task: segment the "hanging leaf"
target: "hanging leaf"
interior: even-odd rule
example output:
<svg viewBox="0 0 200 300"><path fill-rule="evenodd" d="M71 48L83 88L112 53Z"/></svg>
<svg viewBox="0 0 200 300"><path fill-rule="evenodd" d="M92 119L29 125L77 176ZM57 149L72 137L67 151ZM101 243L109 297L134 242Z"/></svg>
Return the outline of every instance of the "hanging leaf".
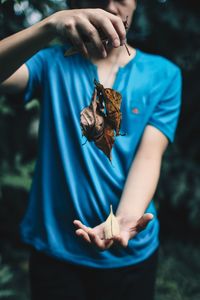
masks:
<svg viewBox="0 0 200 300"><path fill-rule="evenodd" d="M95 88L92 98L91 104L87 107L81 111L80 117L80 121L82 130L82 134L89 140L87 141L96 141L99 137L103 135L104 125L104 114L102 113L96 98L97 96L97 92Z"/></svg>
<svg viewBox="0 0 200 300"><path fill-rule="evenodd" d="M102 85L95 80L94 82L96 86L97 90L98 96L101 100L105 102L106 111L107 119L112 128L116 131L116 135L119 135L120 127L121 123L122 115L120 111L121 104L122 100L122 97L120 93L112 89L108 88L104 89L103 85Z"/></svg>
<svg viewBox="0 0 200 300"><path fill-rule="evenodd" d="M110 126L108 123L105 123L103 134L99 138L95 140L95 144L98 148L102 150L109 159L111 162L111 152L114 142L114 131Z"/></svg>
<svg viewBox="0 0 200 300"><path fill-rule="evenodd" d="M82 131L82 135L86 137L89 142L94 141L97 147L104 152L111 162L111 151L115 141L115 136L120 135L120 128L122 117L120 109L122 99L121 94L114 90L109 88L104 89L103 85L94 80L95 87L90 105L82 110L80 114L80 122Z"/></svg>

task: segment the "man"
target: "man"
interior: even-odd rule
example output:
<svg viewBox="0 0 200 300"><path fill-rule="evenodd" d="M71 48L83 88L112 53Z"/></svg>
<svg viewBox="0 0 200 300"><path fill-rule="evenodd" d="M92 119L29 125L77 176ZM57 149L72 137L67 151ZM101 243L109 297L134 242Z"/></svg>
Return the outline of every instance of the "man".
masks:
<svg viewBox="0 0 200 300"><path fill-rule="evenodd" d="M32 299L141 299L153 299L157 256L159 227L155 209L152 199L158 182L162 157L169 141L173 141L180 105L180 71L175 65L160 57L146 54L128 45L130 57L123 46L126 42L126 33L123 22L127 16L130 25L136 5L134 0L115 1L111 0L99 1L85 1L73 0L69 3L72 9L58 12L35 25L0 42L1 90L11 92L24 91L25 102L29 101L37 90L41 96L41 110L39 136L39 150L29 204L25 217L21 225L22 240L33 247L30 263L31 291ZM90 104L96 78L106 88L113 88L122 94L122 116L121 131L127 134L116 137L112 153L112 165L104 154L92 142L82 146L82 138L79 119L81 110ZM104 224L111 203L119 224L120 233L109 239L105 239ZM63 47L57 46L39 51L58 35L68 42ZM64 57L64 53L70 48L72 43L80 52L70 57ZM102 32L108 43L103 42L101 38Z"/></svg>

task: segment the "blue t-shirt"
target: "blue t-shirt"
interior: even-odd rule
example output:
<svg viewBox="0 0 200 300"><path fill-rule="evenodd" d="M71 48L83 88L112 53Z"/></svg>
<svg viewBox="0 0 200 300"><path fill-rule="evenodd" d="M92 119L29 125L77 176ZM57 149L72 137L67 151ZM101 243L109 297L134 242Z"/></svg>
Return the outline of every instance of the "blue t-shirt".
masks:
<svg viewBox="0 0 200 300"><path fill-rule="evenodd" d="M39 151L27 210L21 225L21 234L23 241L48 254L71 263L99 268L112 268L132 265L142 261L150 256L159 245L159 225L153 200L146 211L153 213L155 217L148 225L146 229L138 234L134 239L130 240L127 248L123 248L116 245L103 252L88 244L76 236L73 220L80 219L86 226L93 227L106 220L111 204L115 213L119 202L129 170L145 128L149 124L158 128L172 143L180 108L180 96L181 78L179 68L167 60L161 57L147 54L137 49L136 56L125 66L120 68L116 77L113 88L122 94L122 120L121 129L126 135L117 137L112 151L112 164L102 151L97 148L93 142L88 142L83 146L85 139L82 135L80 124L80 111L90 104L94 86L94 78L98 79L96 66L79 54L66 58L63 54L66 48L58 45L38 52L26 64L29 70L29 80L25 94L25 102L30 101L36 91L40 91L41 97L40 125L39 130Z"/></svg>

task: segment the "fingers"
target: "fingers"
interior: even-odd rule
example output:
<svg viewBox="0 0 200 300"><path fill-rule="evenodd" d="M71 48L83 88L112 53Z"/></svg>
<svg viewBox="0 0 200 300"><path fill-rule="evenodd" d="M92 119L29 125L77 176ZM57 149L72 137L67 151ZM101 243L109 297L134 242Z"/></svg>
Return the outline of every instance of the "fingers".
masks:
<svg viewBox="0 0 200 300"><path fill-rule="evenodd" d="M145 214L139 219L135 228L136 231L139 232L145 229L150 221L152 220L154 216L152 215L154 214L148 213Z"/></svg>
<svg viewBox="0 0 200 300"><path fill-rule="evenodd" d="M107 13L109 17L104 19L104 21L103 23L101 18L101 20L94 20L94 22L98 29L99 25L101 29L104 33L107 38L111 43L113 47L119 47L119 46L124 44L126 39L126 31L123 23L120 17L112 15L113 14Z"/></svg>
<svg viewBox="0 0 200 300"><path fill-rule="evenodd" d="M82 238L82 239L88 243L95 245L98 249L103 250L109 249L113 244L113 243L117 243L123 247L127 247L128 245L129 239L132 238L138 233L146 228L148 224L153 218L153 214L149 213L146 213L138 220L136 226L130 228L122 231L121 232L119 236L115 236L111 239L109 240L105 240L102 235L100 230L98 231L89 227L86 226L78 220L76 220L72 223L77 227L76 234Z"/></svg>
<svg viewBox="0 0 200 300"><path fill-rule="evenodd" d="M85 242L95 245L98 249L103 250L105 250L111 247L113 243L113 241L111 240L105 240L101 238L100 237L94 230L89 227L85 226L82 222L78 220L74 220L73 223L77 228L76 232L77 236L81 237Z"/></svg>
<svg viewBox="0 0 200 300"><path fill-rule="evenodd" d="M102 57L106 57L107 54L105 45L102 41L101 33L103 33L105 37L114 47L118 47L124 43L126 36L126 31L123 23L120 17L114 15L101 9L78 9L76 10L72 10L62 11L55 14L52 20L55 27L57 31L60 35L70 39L74 46L86 56L88 56L90 53L91 43L93 47ZM83 38L86 37L86 40Z"/></svg>
<svg viewBox="0 0 200 300"><path fill-rule="evenodd" d="M113 243L113 240L106 240L100 239L98 235L96 234L91 230L90 229L89 235L91 242L97 247L101 250L105 250L111 247Z"/></svg>
<svg viewBox="0 0 200 300"><path fill-rule="evenodd" d="M85 57L88 57L89 55L88 50L81 36L77 30L75 26L71 27L69 31L69 27L68 30L68 36L72 43L75 47L76 49L77 47L77 50L81 51Z"/></svg>
<svg viewBox="0 0 200 300"><path fill-rule="evenodd" d="M77 28L81 37L84 33L84 35L90 43L90 48L86 42L86 46L88 46L88 51L90 55L90 51L94 50L98 52L99 54L99 56L106 57L107 55L107 53L104 45L101 39L99 32L95 26L90 22L87 20L83 20L85 21L80 24L77 24Z"/></svg>
<svg viewBox="0 0 200 300"><path fill-rule="evenodd" d="M113 243L114 242L122 246L122 247L126 247L128 246L129 238L130 240L130 235L127 231L127 234L125 231L122 235L114 237L113 239Z"/></svg>
<svg viewBox="0 0 200 300"><path fill-rule="evenodd" d="M81 229L77 229L76 232L77 236L81 237L83 240L89 243L91 243L91 241L89 236L85 231Z"/></svg>
<svg viewBox="0 0 200 300"><path fill-rule="evenodd" d="M91 51L95 51L98 52L99 56L106 57L107 55L105 47L101 39L98 31L88 20L84 19L79 23L71 23L66 26L66 34L72 43L77 49L77 50L82 52L83 53L85 57L89 57L91 55Z"/></svg>
<svg viewBox="0 0 200 300"><path fill-rule="evenodd" d="M123 22L122 22L121 18L117 17L118 18L120 19L116 19L113 21L113 25L115 29L118 34L120 41L120 45L124 45L125 42L126 44L126 29Z"/></svg>
<svg viewBox="0 0 200 300"><path fill-rule="evenodd" d="M82 222L78 220L74 220L73 223L77 228L77 229L81 229L86 232L89 233L87 232L91 229L89 227L85 226Z"/></svg>
<svg viewBox="0 0 200 300"><path fill-rule="evenodd" d="M122 231L121 232L120 236L113 237L113 241L118 243L119 244L124 247L127 247L129 242L130 238L132 238L138 233L146 228L148 224L153 218L154 217L153 214L149 213L146 213L138 220L136 226L130 228Z"/></svg>
<svg viewBox="0 0 200 300"><path fill-rule="evenodd" d="M90 228L84 225L81 221L77 220L74 220L73 223L77 228L77 230L75 231L77 235L78 236L80 237L85 241L89 243L91 243L91 240L89 236L88 232Z"/></svg>

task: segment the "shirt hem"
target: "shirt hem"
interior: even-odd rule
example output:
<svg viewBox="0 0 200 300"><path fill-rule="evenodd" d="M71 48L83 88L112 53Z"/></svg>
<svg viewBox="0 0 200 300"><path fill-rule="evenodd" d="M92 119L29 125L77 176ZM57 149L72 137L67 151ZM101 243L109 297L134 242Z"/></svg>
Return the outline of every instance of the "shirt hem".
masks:
<svg viewBox="0 0 200 300"><path fill-rule="evenodd" d="M74 255L72 255L68 253L67 254L60 251L54 250L56 249L51 249L51 250L45 246L42 242L33 238L31 238L27 236L21 236L22 242L31 246L37 250L42 252L50 256L67 262L71 264L77 265L90 268L107 269L115 269L125 267L133 266L138 264L141 263L147 259L157 250L159 246L159 242L155 243L155 246L150 249L150 251L146 251L146 255L142 256L142 258L138 259L136 259L134 263L130 263L130 255L125 262L124 257L123 259L123 263L117 263L114 261L106 259L105 260L101 259L100 261L92 260L93 259L88 260L84 257L78 257Z"/></svg>

